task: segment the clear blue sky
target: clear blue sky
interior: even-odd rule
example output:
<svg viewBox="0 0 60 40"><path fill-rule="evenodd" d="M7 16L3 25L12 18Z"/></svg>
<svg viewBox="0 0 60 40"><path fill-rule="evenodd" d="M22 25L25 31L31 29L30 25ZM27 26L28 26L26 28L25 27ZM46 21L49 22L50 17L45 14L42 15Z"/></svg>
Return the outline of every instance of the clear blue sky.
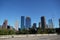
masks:
<svg viewBox="0 0 60 40"><path fill-rule="evenodd" d="M48 19L53 18L53 20L55 27L57 26L58 28L58 20L60 17L60 0L0 0L0 25L2 25L5 19L8 19L8 25L14 26L15 21L18 20L19 21L19 25L21 20L20 19L21 16L30 16L32 21L32 23L36 22L38 26L38 22L40 21L40 17L43 16L47 17L46 18L46 22L48 25Z"/></svg>

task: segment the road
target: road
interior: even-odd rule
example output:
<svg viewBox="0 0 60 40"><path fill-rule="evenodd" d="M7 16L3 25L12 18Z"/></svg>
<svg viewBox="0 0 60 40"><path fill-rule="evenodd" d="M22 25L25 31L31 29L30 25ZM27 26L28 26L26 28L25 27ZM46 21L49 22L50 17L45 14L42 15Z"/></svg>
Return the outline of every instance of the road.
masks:
<svg viewBox="0 0 60 40"><path fill-rule="evenodd" d="M53 36L40 36L28 37L24 37L12 38L0 38L0 40L60 40L60 35L55 35Z"/></svg>

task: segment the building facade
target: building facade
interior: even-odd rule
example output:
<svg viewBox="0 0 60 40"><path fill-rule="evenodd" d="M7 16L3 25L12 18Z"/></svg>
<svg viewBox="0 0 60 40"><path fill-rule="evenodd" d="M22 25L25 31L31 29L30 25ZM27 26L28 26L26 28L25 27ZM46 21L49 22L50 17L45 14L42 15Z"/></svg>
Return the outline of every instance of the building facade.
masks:
<svg viewBox="0 0 60 40"><path fill-rule="evenodd" d="M31 28L31 18L30 17L26 17L26 24L25 28L27 29Z"/></svg>
<svg viewBox="0 0 60 40"><path fill-rule="evenodd" d="M41 28L43 32L46 26L45 17L43 15L41 18Z"/></svg>
<svg viewBox="0 0 60 40"><path fill-rule="evenodd" d="M3 29L7 29L8 21L9 20L4 20L2 27Z"/></svg>
<svg viewBox="0 0 60 40"><path fill-rule="evenodd" d="M39 28L41 28L41 22L39 22L38 25Z"/></svg>
<svg viewBox="0 0 60 40"><path fill-rule="evenodd" d="M24 22L25 24L25 17L23 16L21 16L21 29L25 29Z"/></svg>
<svg viewBox="0 0 60 40"><path fill-rule="evenodd" d="M48 22L48 26L49 24L48 28L53 28L53 23L52 19L49 19Z"/></svg>
<svg viewBox="0 0 60 40"><path fill-rule="evenodd" d="M33 23L33 27L34 29L38 27L37 26L36 23Z"/></svg>

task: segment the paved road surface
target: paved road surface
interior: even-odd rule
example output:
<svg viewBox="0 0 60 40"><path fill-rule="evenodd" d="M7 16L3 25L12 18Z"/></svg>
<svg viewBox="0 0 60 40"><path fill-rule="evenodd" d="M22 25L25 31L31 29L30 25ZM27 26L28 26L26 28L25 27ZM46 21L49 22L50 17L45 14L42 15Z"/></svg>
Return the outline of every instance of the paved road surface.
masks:
<svg viewBox="0 0 60 40"><path fill-rule="evenodd" d="M26 37L14 38L3 38L5 39L0 38L0 40L60 40L60 35L55 35L53 36L40 36L30 37Z"/></svg>

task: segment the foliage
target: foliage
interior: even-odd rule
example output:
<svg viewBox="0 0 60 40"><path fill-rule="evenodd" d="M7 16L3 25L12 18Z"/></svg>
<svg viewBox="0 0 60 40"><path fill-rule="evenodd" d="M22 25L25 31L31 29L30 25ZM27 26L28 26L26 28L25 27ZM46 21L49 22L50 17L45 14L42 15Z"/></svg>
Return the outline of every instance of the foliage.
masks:
<svg viewBox="0 0 60 40"><path fill-rule="evenodd" d="M2 29L0 29L0 35L10 35L15 34L14 30Z"/></svg>
<svg viewBox="0 0 60 40"><path fill-rule="evenodd" d="M38 34L47 34L48 32L46 28L43 32L42 29L39 28L37 31Z"/></svg>
<svg viewBox="0 0 60 40"><path fill-rule="evenodd" d="M37 30L33 28L30 28L29 31L30 34L36 34L37 32Z"/></svg>
<svg viewBox="0 0 60 40"><path fill-rule="evenodd" d="M37 29L33 28L29 28L29 30L24 29L22 30L19 29L19 31L7 29L0 29L0 35L6 35L19 34L50 34L58 32L56 33L60 33L60 30L59 32L60 29L46 29L45 28L43 32L41 28L35 28ZM56 32L55 31L56 30Z"/></svg>

